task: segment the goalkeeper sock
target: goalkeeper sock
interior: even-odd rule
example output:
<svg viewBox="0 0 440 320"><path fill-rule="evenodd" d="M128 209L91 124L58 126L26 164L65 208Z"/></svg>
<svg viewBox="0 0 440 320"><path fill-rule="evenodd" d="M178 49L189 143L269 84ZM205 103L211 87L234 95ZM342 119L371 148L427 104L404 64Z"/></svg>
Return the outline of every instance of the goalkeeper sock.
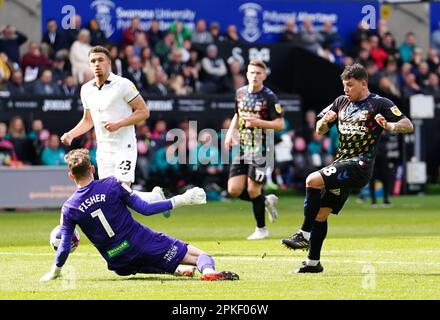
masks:
<svg viewBox="0 0 440 320"><path fill-rule="evenodd" d="M240 199L246 201L252 201L248 192L246 188L239 196Z"/></svg>
<svg viewBox="0 0 440 320"><path fill-rule="evenodd" d="M259 228L261 228L265 226L265 197L262 193L260 195L253 199L252 198L254 216L256 220L258 229Z"/></svg>
<svg viewBox="0 0 440 320"><path fill-rule="evenodd" d="M321 190L316 188L306 187L306 195L304 203L304 220L302 225L301 230L308 232L311 232L316 217L319 211L320 207L321 194Z"/></svg>
<svg viewBox="0 0 440 320"><path fill-rule="evenodd" d="M320 222L319 221L315 221L311 234L310 241L310 245L308 257L311 260L320 260L320 254L322 246L327 234L328 225L327 223L327 219L326 221Z"/></svg>
<svg viewBox="0 0 440 320"><path fill-rule="evenodd" d="M198 256L196 264L197 264L197 269L198 269L200 273L204 274L205 273L212 273L215 269L215 263L211 256L210 256L206 254L202 254Z"/></svg>

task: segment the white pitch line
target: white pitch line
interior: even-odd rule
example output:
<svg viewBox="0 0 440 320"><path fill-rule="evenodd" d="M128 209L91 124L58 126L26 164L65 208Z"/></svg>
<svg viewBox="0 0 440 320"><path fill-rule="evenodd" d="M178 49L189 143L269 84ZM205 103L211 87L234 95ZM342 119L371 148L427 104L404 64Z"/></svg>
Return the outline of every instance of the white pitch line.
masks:
<svg viewBox="0 0 440 320"><path fill-rule="evenodd" d="M322 259L322 262L334 263L355 264L359 264L364 265L369 264L371 265L378 264L389 265L387 264L406 265L431 265L440 266L440 262L428 262L406 261L387 261L365 260L346 260ZM263 258L259 257L227 256L229 257L214 257L215 260L224 260L247 261L272 261L293 262L298 259L295 257L287 258L289 257L269 257L267 256ZM53 257L56 255L53 253L42 253L20 252L0 252L0 256L2 255L29 256L48 256ZM91 257L100 257L101 255L97 254L73 253L72 256Z"/></svg>

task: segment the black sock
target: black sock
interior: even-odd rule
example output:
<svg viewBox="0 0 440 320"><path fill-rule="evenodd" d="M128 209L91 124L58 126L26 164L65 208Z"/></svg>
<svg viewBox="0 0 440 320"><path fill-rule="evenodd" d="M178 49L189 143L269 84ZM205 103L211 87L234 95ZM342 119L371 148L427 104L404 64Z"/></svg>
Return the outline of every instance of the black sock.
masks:
<svg viewBox="0 0 440 320"><path fill-rule="evenodd" d="M260 195L253 199L252 198L254 216L256 220L257 224L257 227L261 228L265 226L265 197L262 193Z"/></svg>
<svg viewBox="0 0 440 320"><path fill-rule="evenodd" d="M311 234L310 241L310 247L308 257L311 260L320 260L320 254L323 242L326 237L327 233L327 228L328 226L327 221L321 222L315 221L313 227Z"/></svg>
<svg viewBox="0 0 440 320"><path fill-rule="evenodd" d="M320 207L321 191L322 190L308 187L306 189L306 194L304 204L304 221L301 230L308 232L311 232L315 219L319 211Z"/></svg>
<svg viewBox="0 0 440 320"><path fill-rule="evenodd" d="M246 201L252 201L252 199L251 199L249 194L246 188L244 190L239 196L240 199Z"/></svg>

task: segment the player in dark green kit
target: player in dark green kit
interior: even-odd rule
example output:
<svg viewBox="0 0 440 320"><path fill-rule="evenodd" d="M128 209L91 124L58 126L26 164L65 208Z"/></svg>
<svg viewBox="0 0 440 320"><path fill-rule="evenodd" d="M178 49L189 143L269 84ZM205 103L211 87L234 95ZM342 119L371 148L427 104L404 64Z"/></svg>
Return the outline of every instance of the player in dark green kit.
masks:
<svg viewBox="0 0 440 320"><path fill-rule="evenodd" d="M326 167L312 173L306 178L306 194L304 204L304 220L300 230L291 237L283 240L282 243L290 249L309 249L308 259L293 273L315 273L322 272L323 268L320 262L320 254L322 245L327 233L327 219L330 213L337 214L342 208L347 199L351 189L359 189L366 185L371 178L378 141L383 130L400 133L413 133L413 126L410 120L404 116L393 102L376 94L370 93L368 89L368 75L363 66L358 64L346 67L341 76L345 94L339 97L319 114L316 130L319 134L326 134L331 126L336 124L339 132L339 142L337 154L333 163Z"/></svg>

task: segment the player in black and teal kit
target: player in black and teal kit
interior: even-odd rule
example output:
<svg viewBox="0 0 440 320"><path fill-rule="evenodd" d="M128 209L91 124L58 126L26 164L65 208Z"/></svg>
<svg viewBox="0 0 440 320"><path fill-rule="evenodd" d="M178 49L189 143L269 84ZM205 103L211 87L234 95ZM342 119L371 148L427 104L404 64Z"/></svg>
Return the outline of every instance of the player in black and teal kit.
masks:
<svg viewBox="0 0 440 320"><path fill-rule="evenodd" d="M225 148L231 148L234 144L239 143L240 151L237 158L233 159L228 180L228 193L233 197L239 197L243 200L252 202L254 215L257 225L254 233L247 237L248 240L255 240L267 238L269 234L265 224L265 210L273 223L277 216L275 205L278 199L275 195L264 196L262 189L266 179L266 168L271 166L274 150L269 147L267 142L271 140L268 136L269 130L282 130L284 126L283 110L275 94L268 88L264 86L263 82L266 78L266 65L261 61L253 60L248 63L247 76L249 84L237 90L236 95L236 110L225 139ZM235 137L236 133L240 137Z"/></svg>
<svg viewBox="0 0 440 320"><path fill-rule="evenodd" d="M327 233L327 219L330 213L337 214L342 208L347 199L351 189L359 189L366 185L371 177L379 139L383 129L399 133L410 133L414 130L410 120L404 116L393 102L376 94L370 93L368 89L368 76L364 67L358 64L346 67L341 76L345 95L339 97L319 114L316 130L319 134L326 134L331 126L337 125L339 136L338 150L334 162L330 165L310 174L306 180L306 194L304 204L304 220L300 230L287 239L282 240L283 244L292 249L309 249L308 258L295 273L322 272L323 268L319 260L322 245Z"/></svg>

